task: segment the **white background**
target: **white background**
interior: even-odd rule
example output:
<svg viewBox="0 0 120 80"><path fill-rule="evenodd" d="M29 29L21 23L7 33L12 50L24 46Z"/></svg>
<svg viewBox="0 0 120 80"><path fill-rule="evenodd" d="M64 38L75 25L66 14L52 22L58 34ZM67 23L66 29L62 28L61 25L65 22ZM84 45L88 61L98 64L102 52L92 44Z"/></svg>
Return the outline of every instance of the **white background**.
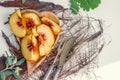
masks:
<svg viewBox="0 0 120 80"><path fill-rule="evenodd" d="M89 15L94 17L97 18L102 19L104 22L104 26L105 24L104 29L105 29L104 33L106 41L112 40L111 41L111 43L107 46L105 46L100 55L99 62L100 67L95 71L96 75L99 76L99 80L120 80L120 75L119 77L120 71L120 35L119 37L120 33L120 0L101 0L101 3L97 9L96 7L96 9L89 12L88 13ZM10 34L9 30L7 30L5 29L9 27L7 27L2 23L5 22L7 20L8 14L9 13L13 12L14 9L10 8L4 8L0 6L0 30L3 30L7 32L7 35L11 35ZM69 4L68 0L41 0L44 1L48 1L55 2L55 3L64 5L66 8L67 6L68 8ZM1 32L0 34L0 56L6 49L7 51L7 47L4 41L1 37ZM80 80L79 76L74 76L74 79L72 80ZM82 80L84 80L83 78Z"/></svg>

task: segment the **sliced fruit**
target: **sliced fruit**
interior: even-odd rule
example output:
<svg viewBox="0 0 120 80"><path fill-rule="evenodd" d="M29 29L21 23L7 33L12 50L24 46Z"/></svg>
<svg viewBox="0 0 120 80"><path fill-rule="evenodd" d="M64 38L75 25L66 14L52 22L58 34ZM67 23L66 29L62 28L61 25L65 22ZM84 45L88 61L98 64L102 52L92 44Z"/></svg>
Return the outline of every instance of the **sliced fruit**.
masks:
<svg viewBox="0 0 120 80"><path fill-rule="evenodd" d="M37 36L38 35L36 31L36 25L37 27L40 23L41 24L40 18L34 13L26 13L22 14L22 21L23 27L24 25L27 31L27 34L34 34L32 35Z"/></svg>
<svg viewBox="0 0 120 80"><path fill-rule="evenodd" d="M51 48L53 45L55 41L55 39L54 35L52 31L47 25L42 24L37 27L37 31L39 36L38 37L39 48L40 56L42 56L46 55L50 52Z"/></svg>
<svg viewBox="0 0 120 80"><path fill-rule="evenodd" d="M27 9L23 10L16 10L11 16L9 22L12 30L14 34L15 34L18 41L21 47L21 50L23 55L26 60L27 64L27 67L28 73L32 73L46 58L46 55L48 55L53 47L54 43L55 43L55 39L57 39L56 36L58 36L58 35L61 30L60 26L59 25L59 20L55 14L51 12L47 11L41 12L40 13L34 10L30 9ZM41 19L42 21L43 24L41 24Z"/></svg>
<svg viewBox="0 0 120 80"><path fill-rule="evenodd" d="M39 13L39 17L46 17L50 19L56 23L59 24L59 20L57 16L53 13L48 11L44 11Z"/></svg>
<svg viewBox="0 0 120 80"><path fill-rule="evenodd" d="M37 30L39 37L40 40L39 41L41 40L41 44L42 43L46 42L49 46L52 46L54 44L55 40L55 39L54 35L52 31L47 25L42 24L38 26L37 29Z"/></svg>
<svg viewBox="0 0 120 80"><path fill-rule="evenodd" d="M40 12L40 13L32 9L24 9L26 10L21 10L22 15L24 13L34 13L40 17L46 17L52 20L58 24L59 24L59 20L57 16L52 12L46 11Z"/></svg>
<svg viewBox="0 0 120 80"><path fill-rule="evenodd" d="M51 51L51 47L46 43L42 44L39 46L40 57L41 56L45 56Z"/></svg>
<svg viewBox="0 0 120 80"><path fill-rule="evenodd" d="M50 27L56 36L57 35L58 35L61 30L60 26L56 23L50 19L46 17L42 17L41 22L42 20L42 23Z"/></svg>
<svg viewBox="0 0 120 80"><path fill-rule="evenodd" d="M20 37L24 37L26 33L26 31L23 25L22 24L22 17L20 11L21 10L16 10L10 17L9 23L11 28L11 29L16 36Z"/></svg>
<svg viewBox="0 0 120 80"><path fill-rule="evenodd" d="M37 40L33 35L27 35L29 36L25 36L21 41L21 50L23 55L26 60L34 62L38 61L40 57L38 49L38 45Z"/></svg>

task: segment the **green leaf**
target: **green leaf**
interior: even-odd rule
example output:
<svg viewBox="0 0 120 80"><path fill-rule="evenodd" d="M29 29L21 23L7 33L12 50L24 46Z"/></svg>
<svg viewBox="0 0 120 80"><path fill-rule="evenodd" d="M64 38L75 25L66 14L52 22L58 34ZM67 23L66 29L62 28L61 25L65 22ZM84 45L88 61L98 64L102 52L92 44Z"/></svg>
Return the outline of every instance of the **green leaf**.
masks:
<svg viewBox="0 0 120 80"><path fill-rule="evenodd" d="M70 0L71 5L70 8L72 11L72 13L77 14L77 13L79 10L79 6L76 0Z"/></svg>
<svg viewBox="0 0 120 80"><path fill-rule="evenodd" d="M25 59L23 58L19 60L16 64L16 66L18 66L22 64L24 61L25 63Z"/></svg>
<svg viewBox="0 0 120 80"><path fill-rule="evenodd" d="M7 56L6 63L5 61L6 66L10 66L13 62L14 57L12 56Z"/></svg>
<svg viewBox="0 0 120 80"><path fill-rule="evenodd" d="M0 74L1 80L5 80L6 77L4 73L2 73Z"/></svg>
<svg viewBox="0 0 120 80"><path fill-rule="evenodd" d="M21 0L22 3L25 3L27 1L25 0Z"/></svg>
<svg viewBox="0 0 120 80"><path fill-rule="evenodd" d="M90 11L88 10L93 9L97 7L98 7L98 5L102 2L99 0L70 0L71 5L70 8L71 9L73 13L77 14L78 13L80 8L83 8L84 11Z"/></svg>
<svg viewBox="0 0 120 80"><path fill-rule="evenodd" d="M7 70L5 71L1 73L0 72L1 80L6 80L6 77L12 75L18 80L21 80L21 76L16 74L15 71L9 70Z"/></svg>
<svg viewBox="0 0 120 80"><path fill-rule="evenodd" d="M9 70L7 70L1 73L0 74L2 80L6 80L6 77L13 74L13 72Z"/></svg>

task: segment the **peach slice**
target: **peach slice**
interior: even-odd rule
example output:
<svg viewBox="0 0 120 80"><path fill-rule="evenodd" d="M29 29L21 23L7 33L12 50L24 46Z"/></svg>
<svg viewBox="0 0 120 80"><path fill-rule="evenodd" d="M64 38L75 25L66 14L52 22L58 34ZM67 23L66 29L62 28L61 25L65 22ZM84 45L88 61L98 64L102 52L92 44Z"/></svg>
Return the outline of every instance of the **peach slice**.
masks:
<svg viewBox="0 0 120 80"><path fill-rule="evenodd" d="M38 40L39 48L40 56L44 56L48 54L50 52L51 48L53 45L55 41L55 38L53 33L51 29L49 29L51 28L46 25L42 24L37 27L37 31L39 36L38 35Z"/></svg>
<svg viewBox="0 0 120 80"><path fill-rule="evenodd" d="M58 24L59 24L59 20L57 16L52 12L48 11L38 12L32 9L24 9L26 10L21 10L21 12L22 14L27 13L34 13L40 17L41 18L42 17L46 17L50 19Z"/></svg>
<svg viewBox="0 0 120 80"><path fill-rule="evenodd" d="M27 61L31 61L34 62L38 61L40 57L38 49L38 45L37 40L33 35L28 35L24 37L21 41L21 50L24 57Z"/></svg>
<svg viewBox="0 0 120 80"><path fill-rule="evenodd" d="M24 37L26 35L26 31L23 25L22 24L22 17L20 11L21 10L16 10L10 17L9 22L11 29L16 36L20 37Z"/></svg>
<svg viewBox="0 0 120 80"><path fill-rule="evenodd" d="M46 17L50 19L56 23L59 24L59 20L57 16L53 13L48 11L44 11L39 13L39 17Z"/></svg>
<svg viewBox="0 0 120 80"><path fill-rule="evenodd" d="M38 35L36 31L36 25L37 27L40 23L41 24L40 18L34 13L26 13L22 14L22 21L23 27L24 25L27 31L27 34L34 34L32 35L37 36Z"/></svg>
<svg viewBox="0 0 120 80"><path fill-rule="evenodd" d="M61 29L59 25L50 19L46 17L42 17L41 22L42 20L42 23L50 27L56 36L57 35L60 33Z"/></svg>
<svg viewBox="0 0 120 80"><path fill-rule="evenodd" d="M40 56L45 56L51 51L51 47L46 43L39 45L39 48Z"/></svg>

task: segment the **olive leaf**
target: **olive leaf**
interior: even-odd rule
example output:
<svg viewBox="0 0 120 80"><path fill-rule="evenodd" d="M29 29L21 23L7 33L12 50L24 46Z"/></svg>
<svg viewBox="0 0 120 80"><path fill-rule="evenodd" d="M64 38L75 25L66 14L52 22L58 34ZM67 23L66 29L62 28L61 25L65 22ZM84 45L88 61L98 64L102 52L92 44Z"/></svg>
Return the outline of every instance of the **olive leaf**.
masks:
<svg viewBox="0 0 120 80"><path fill-rule="evenodd" d="M19 66L26 61L24 60L26 59L22 58L21 59L17 61L17 57L13 56L9 56L7 53L6 62L5 60L6 68L1 71L0 72L0 80L5 80L7 76L12 75L18 80L21 80L21 77L19 73L19 72L23 69L19 67Z"/></svg>
<svg viewBox="0 0 120 80"><path fill-rule="evenodd" d="M14 57L12 56L7 56L7 58L5 62L5 63L7 67L11 65L12 65Z"/></svg>
<svg viewBox="0 0 120 80"><path fill-rule="evenodd" d="M21 80L21 76L16 74L15 71L11 70L5 70L7 71L3 71L1 74L0 72L1 80L6 80L6 77L12 75L18 80Z"/></svg>
<svg viewBox="0 0 120 80"><path fill-rule="evenodd" d="M17 60L16 66L18 66L22 64L24 61L25 63L25 59L23 58L21 59L18 61Z"/></svg>
<svg viewBox="0 0 120 80"><path fill-rule="evenodd" d="M1 80L6 80L6 76L12 75L14 73L12 71L8 70L5 71L1 73L0 72Z"/></svg>

